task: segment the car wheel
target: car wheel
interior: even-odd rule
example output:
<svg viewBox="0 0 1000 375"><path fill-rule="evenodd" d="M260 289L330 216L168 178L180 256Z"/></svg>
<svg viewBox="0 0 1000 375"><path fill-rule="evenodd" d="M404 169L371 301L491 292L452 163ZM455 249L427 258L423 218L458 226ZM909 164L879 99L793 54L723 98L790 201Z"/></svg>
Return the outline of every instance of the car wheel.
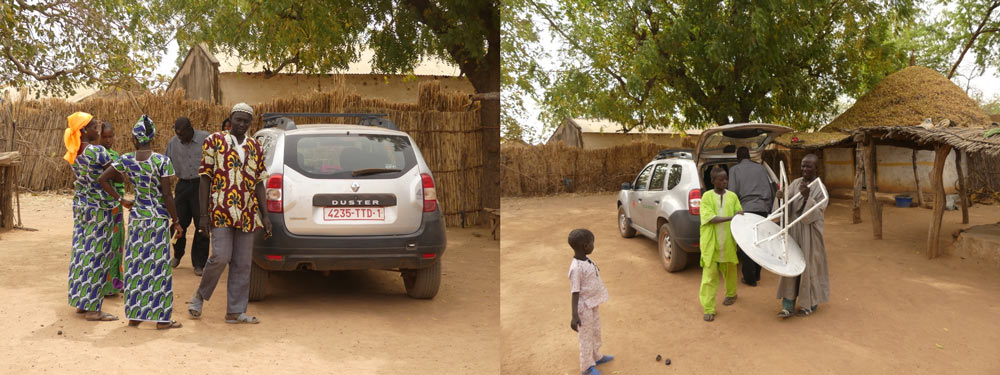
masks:
<svg viewBox="0 0 1000 375"><path fill-rule="evenodd" d="M619 231L622 237L627 238L633 238L636 234L636 230L631 227L631 220L625 215L625 211L623 207L619 206L618 211L618 223Z"/></svg>
<svg viewBox="0 0 1000 375"><path fill-rule="evenodd" d="M420 299L430 299L436 296L439 289L441 277L441 260L428 267L414 270L403 270L402 275L407 295L413 298Z"/></svg>
<svg viewBox="0 0 1000 375"><path fill-rule="evenodd" d="M269 276L269 271L263 269L254 262L251 265L249 281L249 301L260 301L264 299L266 295Z"/></svg>
<svg viewBox="0 0 1000 375"><path fill-rule="evenodd" d="M670 231L668 226L665 222L660 228L658 232L658 248L661 261L665 269L669 272L677 272L683 270L687 264L687 253L676 247L674 242L670 235Z"/></svg>

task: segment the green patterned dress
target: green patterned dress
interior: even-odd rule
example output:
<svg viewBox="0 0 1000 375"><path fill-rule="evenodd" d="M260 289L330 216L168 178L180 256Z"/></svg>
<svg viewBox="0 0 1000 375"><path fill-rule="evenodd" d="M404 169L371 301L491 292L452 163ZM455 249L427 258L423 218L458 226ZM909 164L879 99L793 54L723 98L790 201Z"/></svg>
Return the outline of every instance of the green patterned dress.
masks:
<svg viewBox="0 0 1000 375"><path fill-rule="evenodd" d="M170 322L173 300L169 245L169 214L166 209L161 191L161 177L174 176L174 171L170 159L162 154L153 153L148 160L137 161L135 153L122 154L120 161L112 164L135 187L135 201L131 209L126 244L124 275L125 310L127 319L132 320L166 323Z"/></svg>
<svg viewBox="0 0 1000 375"><path fill-rule="evenodd" d="M72 168L76 177L74 184L75 192L73 204L74 222L74 230L72 242L72 252L68 280L68 301L71 306L88 311L101 311L104 295L101 290L107 278L109 262L112 252L111 243L113 220L111 213L115 204L114 199L101 188L97 180L103 172L105 165L111 163L111 157L103 146L90 144L76 158Z"/></svg>
<svg viewBox="0 0 1000 375"><path fill-rule="evenodd" d="M106 296L117 294L121 292L124 286L123 267L123 258L125 230L124 215L124 211L120 204L116 202L111 214L113 218L114 222L113 232L111 240L112 253L110 259L108 276L105 284L101 292ZM116 182L111 183L120 196L124 195L125 187L124 183ZM111 149L107 149L113 163L118 162L121 157L119 153Z"/></svg>

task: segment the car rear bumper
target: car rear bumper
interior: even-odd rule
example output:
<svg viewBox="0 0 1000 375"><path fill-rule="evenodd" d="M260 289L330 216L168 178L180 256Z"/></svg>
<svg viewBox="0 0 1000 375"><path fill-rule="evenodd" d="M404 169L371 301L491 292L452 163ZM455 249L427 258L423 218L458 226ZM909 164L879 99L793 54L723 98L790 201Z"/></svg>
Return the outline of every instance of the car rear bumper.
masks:
<svg viewBox="0 0 1000 375"><path fill-rule="evenodd" d="M670 227L670 233L675 245L684 251L690 253L696 253L700 252L700 216L691 214L687 211L675 211L670 216L668 223Z"/></svg>
<svg viewBox="0 0 1000 375"><path fill-rule="evenodd" d="M255 233L253 259L256 264L265 270L278 271L288 271L304 269L325 271L330 270L395 269L416 269L430 266L440 259L446 248L446 237L443 219L439 212L423 213L422 224L416 232L407 235L361 236L306 236L290 233L284 224L283 213L269 213L268 217L272 223L272 237L265 241L262 230Z"/></svg>

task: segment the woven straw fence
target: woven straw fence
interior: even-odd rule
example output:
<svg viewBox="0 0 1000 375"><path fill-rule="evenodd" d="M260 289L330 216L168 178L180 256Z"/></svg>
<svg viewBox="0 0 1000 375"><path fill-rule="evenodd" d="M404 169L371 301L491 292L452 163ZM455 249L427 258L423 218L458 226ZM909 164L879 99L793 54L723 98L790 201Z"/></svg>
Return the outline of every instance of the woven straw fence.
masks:
<svg viewBox="0 0 1000 375"><path fill-rule="evenodd" d="M586 150L566 146L558 143L551 145L526 146L522 145L501 145L501 194L508 197L525 196L541 196L567 192L578 192L585 193L618 191L623 182L632 181L636 175L664 146L651 143L635 143L602 149Z"/></svg>
<svg viewBox="0 0 1000 375"><path fill-rule="evenodd" d="M257 115L269 112L376 113L385 114L414 139L434 175L439 201L448 226L476 225L484 222L479 185L483 171L482 138L479 104L472 105L466 94L442 92L438 82L433 81L420 84L418 104L394 103L379 99L362 98L356 94L343 91L318 92L251 105ZM114 125L114 149L125 153L134 149L130 134L132 125L146 112L158 127L152 148L157 152L164 152L168 141L174 134L172 129L174 120L182 116L188 117L196 129L217 132L232 108L196 100L185 100L182 91L172 91L159 95L147 94L130 98L98 98L76 103L54 100L7 103L0 112L0 151L5 150L11 136L12 122L16 122L15 149L21 152L25 162L20 166L19 187L35 191L61 189L71 189L74 176L70 166L62 158L66 150L62 140L67 116L76 111L84 111ZM297 124L318 123L357 123L355 118L293 118ZM261 128L260 116L256 116L248 134L252 134Z"/></svg>

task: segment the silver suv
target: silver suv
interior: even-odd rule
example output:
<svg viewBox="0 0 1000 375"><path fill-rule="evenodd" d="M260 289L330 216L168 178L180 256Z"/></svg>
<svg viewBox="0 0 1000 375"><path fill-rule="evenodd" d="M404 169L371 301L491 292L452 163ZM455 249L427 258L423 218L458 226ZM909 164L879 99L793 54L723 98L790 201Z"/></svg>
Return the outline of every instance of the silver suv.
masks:
<svg viewBox="0 0 1000 375"><path fill-rule="evenodd" d="M263 146L268 177L266 182L267 214L273 225L273 236L266 240L259 234L255 239L251 272L250 299L259 300L265 296L269 271L316 270L320 271L378 269L401 271L407 294L413 298L430 299L437 294L441 276L441 257L446 247L445 227L432 174L412 138L380 115L356 114L307 114L281 113L264 115L265 128L254 134ZM362 125L331 124L295 125L288 117L357 117Z"/></svg>
<svg viewBox="0 0 1000 375"><path fill-rule="evenodd" d="M632 238L638 233L657 242L661 261L667 272L678 272L687 266L689 257L696 259L699 252L700 222L700 205L702 192L713 189L710 177L712 167L719 166L726 170L737 162L736 151L741 146L748 147L752 160L762 163L767 169L772 182L777 182L777 178L771 167L762 161L763 150L775 137L793 130L781 125L752 123L748 124L733 124L711 128L703 132L695 150L663 150L642 169L634 180L623 184L617 200L619 232L623 237Z"/></svg>

